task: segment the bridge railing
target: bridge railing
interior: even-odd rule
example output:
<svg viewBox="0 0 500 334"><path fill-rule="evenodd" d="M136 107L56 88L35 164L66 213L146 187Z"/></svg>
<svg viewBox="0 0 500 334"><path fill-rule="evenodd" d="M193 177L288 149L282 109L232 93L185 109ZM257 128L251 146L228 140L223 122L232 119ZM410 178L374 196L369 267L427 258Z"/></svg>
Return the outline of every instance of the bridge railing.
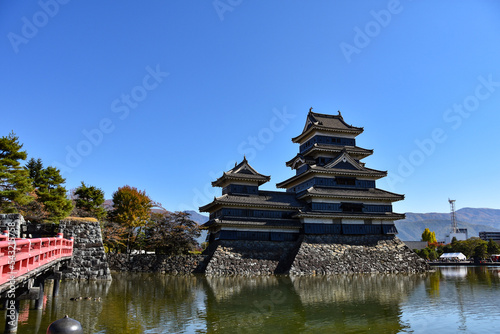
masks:
<svg viewBox="0 0 500 334"><path fill-rule="evenodd" d="M73 253L73 238L65 240L60 232L57 237L47 238L39 238L25 239L17 238L9 240L7 235L0 235L0 285L20 276L26 274L30 271L40 267L58 259L71 257Z"/></svg>

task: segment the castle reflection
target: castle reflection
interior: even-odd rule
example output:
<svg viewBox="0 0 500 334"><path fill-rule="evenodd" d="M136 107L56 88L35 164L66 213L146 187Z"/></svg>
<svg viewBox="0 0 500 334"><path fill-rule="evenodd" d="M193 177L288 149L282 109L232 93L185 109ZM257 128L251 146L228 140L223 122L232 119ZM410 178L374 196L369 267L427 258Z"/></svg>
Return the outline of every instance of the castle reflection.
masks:
<svg viewBox="0 0 500 334"><path fill-rule="evenodd" d="M426 275L340 275L336 276L300 277L277 276L265 277L207 277L208 287L206 305L206 318L208 332L226 333L281 332L333 332L356 333L368 331L390 333L399 332L406 327L400 320L401 310L400 306L408 297L417 285L422 284Z"/></svg>

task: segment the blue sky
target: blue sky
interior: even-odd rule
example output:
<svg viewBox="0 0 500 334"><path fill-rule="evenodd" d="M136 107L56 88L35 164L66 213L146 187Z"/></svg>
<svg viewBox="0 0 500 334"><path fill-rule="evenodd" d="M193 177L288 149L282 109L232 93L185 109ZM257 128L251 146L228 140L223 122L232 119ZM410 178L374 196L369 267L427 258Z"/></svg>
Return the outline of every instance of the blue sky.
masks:
<svg viewBox="0 0 500 334"><path fill-rule="evenodd" d="M395 212L448 212L448 197L455 199L457 207L487 207L500 209L497 192L500 187L498 145L500 141L500 3L496 1L259 1L237 0L117 2L42 0L38 2L4 1L0 5L0 137L14 130L30 156L61 169L68 189L77 187L81 181L101 188L109 199L117 188L127 184L141 189L169 210L196 209L220 194L220 188L211 188L210 182L247 156L252 166L262 174L271 175L271 182L261 187L270 190L294 173L284 164L299 151L290 139L300 133L310 106L315 112L336 114L339 109L347 123L366 128L357 140L358 146L374 149L374 155L363 160L368 167L389 171L388 178L378 181L377 187L407 195L404 201L395 203Z"/></svg>

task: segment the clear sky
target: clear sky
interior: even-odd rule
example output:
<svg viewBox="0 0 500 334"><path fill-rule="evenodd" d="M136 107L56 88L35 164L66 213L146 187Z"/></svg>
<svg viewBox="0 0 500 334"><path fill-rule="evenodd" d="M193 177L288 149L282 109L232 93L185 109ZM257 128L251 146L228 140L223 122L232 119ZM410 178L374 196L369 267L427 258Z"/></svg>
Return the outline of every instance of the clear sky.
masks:
<svg viewBox="0 0 500 334"><path fill-rule="evenodd" d="M274 190L276 184L295 174L284 164L299 151L290 139L301 133L310 106L315 112L336 114L339 109L347 123L366 129L357 139L358 146L375 150L373 155L363 160L367 167L388 171L389 177L377 182L378 187L407 195L404 201L395 203L395 212L448 212L448 198L456 199L457 207L487 207L500 209L499 197L500 89L500 1L265 1L251 0L157 1L1 1L0 5L0 137L14 130L30 156L61 169L68 189L77 187L81 181L101 188L109 199L117 188L128 184L144 191L169 210L196 209L221 193L209 184L245 155L256 170L271 177L271 181L260 188Z"/></svg>

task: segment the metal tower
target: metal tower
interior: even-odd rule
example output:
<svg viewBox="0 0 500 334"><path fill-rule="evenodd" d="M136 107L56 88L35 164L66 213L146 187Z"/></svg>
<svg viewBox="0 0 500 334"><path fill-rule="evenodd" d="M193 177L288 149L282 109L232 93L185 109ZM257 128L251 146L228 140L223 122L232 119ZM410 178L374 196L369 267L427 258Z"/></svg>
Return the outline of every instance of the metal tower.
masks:
<svg viewBox="0 0 500 334"><path fill-rule="evenodd" d="M451 219L452 223L451 233L457 233L458 231L458 230L455 213L455 200L453 200L449 199L451 215Z"/></svg>

